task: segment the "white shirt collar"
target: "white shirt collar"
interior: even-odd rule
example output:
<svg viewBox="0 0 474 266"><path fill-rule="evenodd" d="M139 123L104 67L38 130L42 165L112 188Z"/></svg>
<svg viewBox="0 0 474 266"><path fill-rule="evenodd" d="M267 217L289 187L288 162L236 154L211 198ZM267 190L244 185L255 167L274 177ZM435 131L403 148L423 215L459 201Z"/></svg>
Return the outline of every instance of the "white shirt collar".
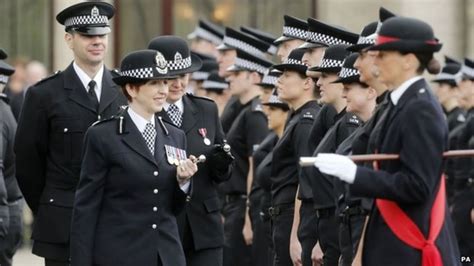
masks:
<svg viewBox="0 0 474 266"><path fill-rule="evenodd" d="M75 63L77 62L73 62L73 67L80 80L84 87L87 93L88 89L88 85L91 80L93 80ZM102 82L104 70L104 66L102 66L97 73L93 79L96 83L95 91L98 98L99 101L100 99L102 86Z"/></svg>
<svg viewBox="0 0 474 266"><path fill-rule="evenodd" d="M184 112L184 107L183 100L182 96L179 100L174 103L178 108L183 115ZM168 111L168 109L170 105L170 103L166 102L165 101L163 108L164 106L165 111Z"/></svg>
<svg viewBox="0 0 474 266"><path fill-rule="evenodd" d="M147 123L152 123L155 128L155 118L154 113L150 121L147 120L134 111L130 106L128 109L127 107L127 111L131 118L134 123L140 132L143 132L145 129Z"/></svg>
<svg viewBox="0 0 474 266"><path fill-rule="evenodd" d="M421 79L422 79L422 76L416 76L412 78L408 80L407 80L403 83L396 89L391 92L390 95L391 100L394 105L398 105L397 104L399 100L405 92L412 84Z"/></svg>

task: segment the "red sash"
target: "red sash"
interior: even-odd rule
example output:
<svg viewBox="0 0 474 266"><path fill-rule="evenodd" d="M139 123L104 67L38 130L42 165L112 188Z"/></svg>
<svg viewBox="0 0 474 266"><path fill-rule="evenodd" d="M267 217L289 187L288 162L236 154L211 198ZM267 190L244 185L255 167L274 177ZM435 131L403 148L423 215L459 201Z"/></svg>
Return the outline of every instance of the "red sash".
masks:
<svg viewBox="0 0 474 266"><path fill-rule="evenodd" d="M445 192L445 177L443 173L441 177L441 183L431 210L429 234L428 239L425 239L423 234L417 226L403 210L399 207L397 203L389 200L380 199L376 199L377 206L385 222L398 239L402 241L406 244L416 249L421 250L422 254L422 266L442 266L443 264L441 256L438 249L434 243L438 236L444 222L446 205ZM377 165L374 161L374 169L378 169Z"/></svg>

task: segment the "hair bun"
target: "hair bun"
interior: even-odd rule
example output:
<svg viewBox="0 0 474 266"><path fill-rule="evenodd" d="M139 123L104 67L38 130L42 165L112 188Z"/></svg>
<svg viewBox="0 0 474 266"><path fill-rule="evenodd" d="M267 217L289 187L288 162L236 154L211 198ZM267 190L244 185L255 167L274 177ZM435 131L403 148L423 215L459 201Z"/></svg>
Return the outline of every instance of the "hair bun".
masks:
<svg viewBox="0 0 474 266"><path fill-rule="evenodd" d="M427 67L427 71L431 74L438 74L441 70L441 63L440 65L439 61L434 58L433 58L428 62Z"/></svg>

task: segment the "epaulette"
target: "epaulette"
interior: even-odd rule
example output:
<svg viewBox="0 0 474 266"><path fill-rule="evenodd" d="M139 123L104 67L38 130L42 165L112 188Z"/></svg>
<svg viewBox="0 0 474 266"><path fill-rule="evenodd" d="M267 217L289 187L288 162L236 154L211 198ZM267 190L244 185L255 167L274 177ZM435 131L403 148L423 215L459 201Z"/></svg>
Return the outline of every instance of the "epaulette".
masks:
<svg viewBox="0 0 474 266"><path fill-rule="evenodd" d="M0 93L0 100L2 100L7 104L9 104L9 99L5 93Z"/></svg>
<svg viewBox="0 0 474 266"><path fill-rule="evenodd" d="M112 116L107 118L106 118L98 120L91 125L91 127L95 126L99 124L103 124L102 123L116 119L118 119L119 116L115 115Z"/></svg>
<svg viewBox="0 0 474 266"><path fill-rule="evenodd" d="M311 112L310 108L302 111L301 119L310 120L314 120L316 115L314 114L316 113Z"/></svg>
<svg viewBox="0 0 474 266"><path fill-rule="evenodd" d="M117 69L111 69L110 72L113 77L119 77L120 75L120 71Z"/></svg>
<svg viewBox="0 0 474 266"><path fill-rule="evenodd" d="M361 125L361 122L359 118L355 115L350 115L347 120L347 123L350 124L358 126Z"/></svg>
<svg viewBox="0 0 474 266"><path fill-rule="evenodd" d="M254 99L252 102L251 106L251 110L254 112L263 112L263 109L260 99Z"/></svg>
<svg viewBox="0 0 474 266"><path fill-rule="evenodd" d="M200 99L206 100L212 102L214 102L214 100L208 97L202 96L197 96L191 93L186 93L187 96L191 98Z"/></svg>
<svg viewBox="0 0 474 266"><path fill-rule="evenodd" d="M58 69L57 71L53 73L53 74L49 76L44 78L36 83L34 86L38 85L57 76L57 75L61 73L60 69L59 71Z"/></svg>

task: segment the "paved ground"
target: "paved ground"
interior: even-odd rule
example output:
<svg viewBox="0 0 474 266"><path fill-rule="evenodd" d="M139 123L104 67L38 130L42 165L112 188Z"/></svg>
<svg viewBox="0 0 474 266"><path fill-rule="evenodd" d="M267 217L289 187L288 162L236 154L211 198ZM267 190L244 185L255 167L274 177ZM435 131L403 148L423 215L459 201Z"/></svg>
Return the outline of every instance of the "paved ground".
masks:
<svg viewBox="0 0 474 266"><path fill-rule="evenodd" d="M40 266L44 265L43 260L43 259L31 253L31 247L26 247L19 250L18 250L13 259L13 266Z"/></svg>

